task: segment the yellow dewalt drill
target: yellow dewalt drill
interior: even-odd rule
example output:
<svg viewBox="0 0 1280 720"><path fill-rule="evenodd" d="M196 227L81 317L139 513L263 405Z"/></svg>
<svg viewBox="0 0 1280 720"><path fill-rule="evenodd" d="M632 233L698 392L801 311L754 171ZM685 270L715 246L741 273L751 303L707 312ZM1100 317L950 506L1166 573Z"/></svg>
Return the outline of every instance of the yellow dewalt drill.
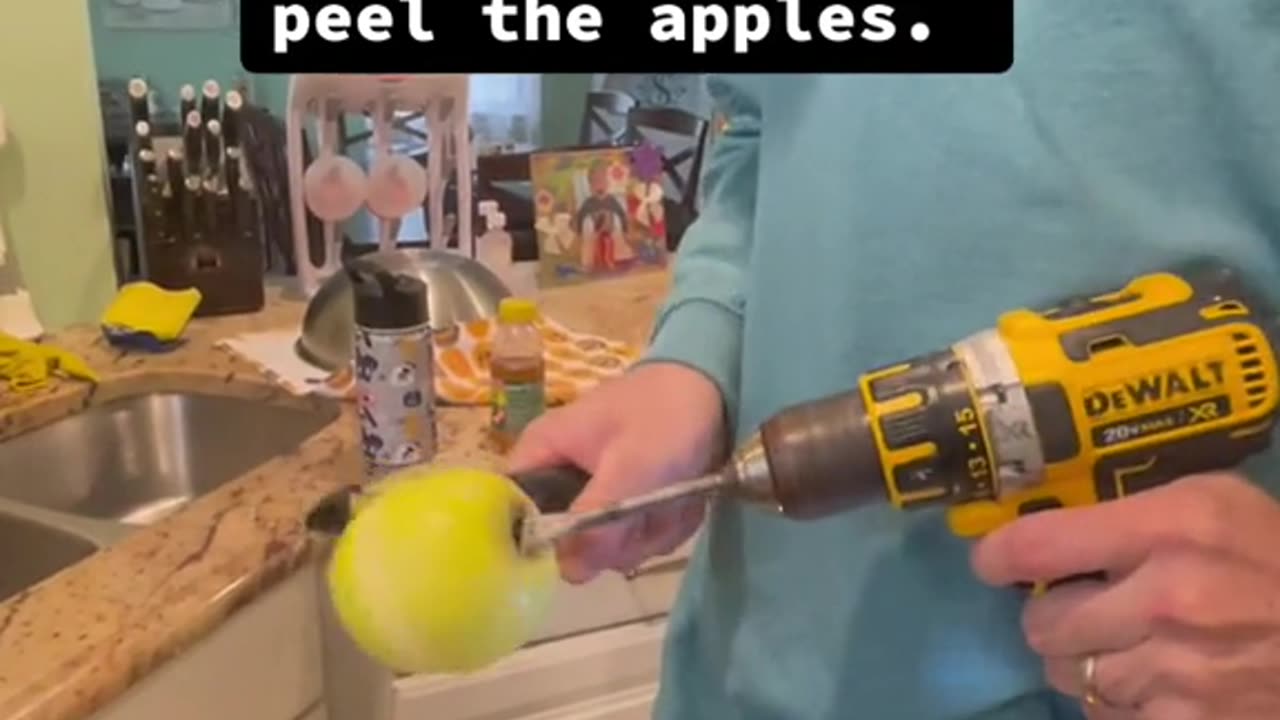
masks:
<svg viewBox="0 0 1280 720"><path fill-rule="evenodd" d="M904 509L947 505L950 528L960 537L979 537L1029 512L1098 503L1155 487L1191 473L1230 468L1268 447L1280 397L1276 350L1280 329L1272 309L1228 266L1200 263L1139 277L1121 289L1070 298L1046 310L1019 309L1002 315L995 326L944 349L864 374L852 390L784 410L773 416L714 473L596 511L547 518L524 529L524 543L541 542L682 497L722 492L767 505L792 518L817 518L869 503L886 502ZM525 485L535 498L570 498L587 478L582 473L552 471L529 477ZM552 500L546 510L560 511L565 503Z"/></svg>
<svg viewBox="0 0 1280 720"><path fill-rule="evenodd" d="M751 489L750 496L772 501L788 516L813 517L881 499L905 509L945 503L951 530L963 537L980 536L1028 512L1098 503L1151 488L1192 473L1230 468L1268 447L1280 397L1276 351L1280 328L1271 307L1249 290L1234 268L1196 262L1179 270L1141 276L1122 289L1068 299L1045 311L1017 310L1001 315L994 328L970 336L950 348L864 374L855 390L784 410L768 420L725 469L729 484Z"/></svg>

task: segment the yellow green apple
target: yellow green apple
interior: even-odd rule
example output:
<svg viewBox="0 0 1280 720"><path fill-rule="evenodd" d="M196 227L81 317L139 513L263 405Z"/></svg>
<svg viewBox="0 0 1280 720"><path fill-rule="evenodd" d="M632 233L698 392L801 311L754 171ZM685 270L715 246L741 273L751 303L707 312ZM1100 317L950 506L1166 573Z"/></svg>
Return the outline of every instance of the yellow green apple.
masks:
<svg viewBox="0 0 1280 720"><path fill-rule="evenodd" d="M517 545L517 523L538 509L516 483L500 474L468 469L423 467L405 471L389 478L359 506L335 546L327 572L329 591L340 622L360 648L388 668L405 673L466 673L481 669L525 644L537 630L549 607L559 577L554 552L524 553Z"/></svg>

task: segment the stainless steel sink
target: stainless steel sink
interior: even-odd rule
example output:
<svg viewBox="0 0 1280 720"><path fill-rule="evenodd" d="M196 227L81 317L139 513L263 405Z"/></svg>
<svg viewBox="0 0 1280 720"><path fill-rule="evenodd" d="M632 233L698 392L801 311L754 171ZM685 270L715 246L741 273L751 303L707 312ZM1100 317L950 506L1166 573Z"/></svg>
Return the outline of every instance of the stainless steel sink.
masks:
<svg viewBox="0 0 1280 720"><path fill-rule="evenodd" d="M336 402L317 403L307 410L251 400L199 394L165 393L129 397L103 404L0 443L0 602L84 559L128 534L135 526L148 524L268 461L289 452L337 418L340 411Z"/></svg>
<svg viewBox="0 0 1280 720"><path fill-rule="evenodd" d="M196 394L149 394L109 402L0 443L0 498L73 516L110 520L131 525L146 525L277 456L288 453L339 415L337 404L326 404L313 411L284 407L258 401ZM0 548L23 547L1 541Z"/></svg>
<svg viewBox="0 0 1280 720"><path fill-rule="evenodd" d="M99 544L87 537L0 509L0 548L4 549L0 554L0 602L40 582L67 567L88 557L99 549Z"/></svg>

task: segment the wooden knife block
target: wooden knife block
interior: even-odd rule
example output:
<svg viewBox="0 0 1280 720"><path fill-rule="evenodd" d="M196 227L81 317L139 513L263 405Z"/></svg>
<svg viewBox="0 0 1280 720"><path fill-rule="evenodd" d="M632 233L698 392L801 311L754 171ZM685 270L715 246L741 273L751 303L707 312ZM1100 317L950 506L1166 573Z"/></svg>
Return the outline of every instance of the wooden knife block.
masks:
<svg viewBox="0 0 1280 720"><path fill-rule="evenodd" d="M262 309L265 303L263 276L265 260L261 242L247 242L242 238L219 238L211 242L197 242L186 241L153 243L148 240L143 244L148 279L161 287L177 290L194 287L201 291L202 300L196 311L195 316L212 316L255 312Z"/></svg>
<svg viewBox="0 0 1280 720"><path fill-rule="evenodd" d="M211 316L257 312L265 305L264 274L266 265L259 197L256 191L248 196L244 222L229 226L225 222L213 227L207 222L208 212L200 214L207 221L197 228L186 227L183 216L175 212L168 200L135 175L133 187L138 223L138 243L143 278L167 289L179 290L195 287L202 293L202 300L196 311L195 316ZM155 138L156 149L171 145L179 138Z"/></svg>

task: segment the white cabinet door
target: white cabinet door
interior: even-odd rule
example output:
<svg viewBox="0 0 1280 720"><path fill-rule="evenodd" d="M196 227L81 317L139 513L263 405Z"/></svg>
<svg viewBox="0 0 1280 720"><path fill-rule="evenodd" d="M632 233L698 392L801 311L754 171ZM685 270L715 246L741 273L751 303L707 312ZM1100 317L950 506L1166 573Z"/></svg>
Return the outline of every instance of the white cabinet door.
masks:
<svg viewBox="0 0 1280 720"><path fill-rule="evenodd" d="M158 667L114 701L92 715L91 720L274 720L292 720L314 706L322 695L321 637L317 629L316 567L309 565L236 612L214 631L181 654Z"/></svg>
<svg viewBox="0 0 1280 720"><path fill-rule="evenodd" d="M394 677L359 652L337 624L327 598L321 605L325 639L326 701L329 720L492 720L523 717L630 692L657 681L666 616L673 606L693 540L669 556L646 563L631 580L610 572L583 586L563 585L559 590L550 617L531 645L478 675L461 678L426 676Z"/></svg>
<svg viewBox="0 0 1280 720"><path fill-rule="evenodd" d="M605 573L587 585L575 586L563 582L557 590L548 617L532 640L538 643L565 637L574 636L600 629L642 620L646 616L629 584L622 576L612 573Z"/></svg>
<svg viewBox="0 0 1280 720"><path fill-rule="evenodd" d="M587 585L579 586L562 585L558 592L549 618L534 640L541 641L576 635L603 628L667 615L672 609L695 538L668 555L651 560L637 568L637 574L629 580L614 572L604 573Z"/></svg>
<svg viewBox="0 0 1280 720"><path fill-rule="evenodd" d="M329 720L457 720L513 718L655 680L664 624L656 621L667 614L681 571L679 562L649 569L630 581L610 572L583 586L564 585L559 591L550 617L533 644L486 671L472 677L443 679L433 676L395 677L360 652L337 623L331 605L324 594L320 612L324 636L325 697Z"/></svg>
<svg viewBox="0 0 1280 720"><path fill-rule="evenodd" d="M636 575L630 579L629 586L635 602L644 617L667 616L674 607L685 572L690 546L686 545L670 556L653 560L640 567Z"/></svg>
<svg viewBox="0 0 1280 720"><path fill-rule="evenodd" d="M497 718L519 718L554 712L592 701L649 688L657 683L666 621L656 621L632 624L553 642L524 650L476 675L459 678L437 678L415 677L395 681L393 689L392 720L493 720Z"/></svg>

